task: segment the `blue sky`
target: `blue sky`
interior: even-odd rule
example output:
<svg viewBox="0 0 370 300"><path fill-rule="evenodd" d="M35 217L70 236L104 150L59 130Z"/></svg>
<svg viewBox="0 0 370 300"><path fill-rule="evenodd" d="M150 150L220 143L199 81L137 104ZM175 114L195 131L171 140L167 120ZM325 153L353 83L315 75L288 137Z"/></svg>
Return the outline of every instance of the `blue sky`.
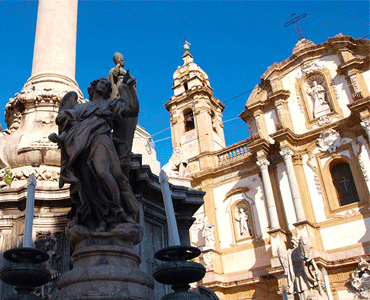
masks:
<svg viewBox="0 0 370 300"><path fill-rule="evenodd" d="M225 102L224 121L234 119L244 108L249 93L228 102L228 100L253 88L259 81L266 68L275 62L279 62L289 57L298 39L293 25L284 29L283 24L288 21L292 13L308 15L300 23L303 35L317 44L323 42L339 33L357 38L369 35L369 1L233 1L87 1L79 1L77 44L76 79L86 99L86 91L90 81L107 75L109 70L113 67L112 56L115 51L123 52L126 62L126 67L138 81L138 91L141 108L139 122L149 133L154 134L169 127L169 115L163 106L173 94L172 89L172 74L182 62L184 35L191 44L190 51L195 61L208 75L216 97ZM31 74L33 47L35 33L37 9L37 1L0 1L0 28L1 36L0 63L0 97L1 123L4 129L4 108L9 99L19 92ZM233 120L224 124L227 146L248 137L247 125L242 120ZM172 151L171 139L156 142L157 155L162 164L167 161ZM168 130L153 137L155 141L169 137L171 132Z"/></svg>

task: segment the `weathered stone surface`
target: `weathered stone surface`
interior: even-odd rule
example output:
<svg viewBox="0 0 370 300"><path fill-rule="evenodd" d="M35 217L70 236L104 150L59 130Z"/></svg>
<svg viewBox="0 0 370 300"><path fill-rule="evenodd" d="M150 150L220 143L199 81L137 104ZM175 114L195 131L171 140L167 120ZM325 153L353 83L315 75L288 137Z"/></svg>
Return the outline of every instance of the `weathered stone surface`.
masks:
<svg viewBox="0 0 370 300"><path fill-rule="evenodd" d="M134 245L140 242L143 236L143 229L137 224L126 223L118 225L109 232L101 232L91 231L82 226L77 225L72 220L66 228L66 234L75 250L72 257L73 269L62 276L58 282L60 291L57 299L63 300L82 299L110 299L114 300L133 299L154 299L154 295L153 291L154 283L151 276L139 270L140 259L134 249Z"/></svg>

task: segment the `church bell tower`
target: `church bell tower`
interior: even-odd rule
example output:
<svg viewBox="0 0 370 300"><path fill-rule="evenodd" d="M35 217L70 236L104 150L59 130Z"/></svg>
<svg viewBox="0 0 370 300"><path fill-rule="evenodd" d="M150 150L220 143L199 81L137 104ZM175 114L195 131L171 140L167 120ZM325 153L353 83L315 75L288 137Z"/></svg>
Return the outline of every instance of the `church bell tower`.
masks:
<svg viewBox="0 0 370 300"><path fill-rule="evenodd" d="M225 147L225 141L222 120L222 112L225 107L220 100L214 97L207 74L193 61L193 57L189 51L189 43L186 42L184 46L185 53L182 56L184 64L178 67L173 76L173 88L174 94L169 101L165 104L165 108L170 112L171 120L171 131L173 148L180 147L183 153L185 159L189 159L197 156L202 153L212 152L221 149Z"/></svg>

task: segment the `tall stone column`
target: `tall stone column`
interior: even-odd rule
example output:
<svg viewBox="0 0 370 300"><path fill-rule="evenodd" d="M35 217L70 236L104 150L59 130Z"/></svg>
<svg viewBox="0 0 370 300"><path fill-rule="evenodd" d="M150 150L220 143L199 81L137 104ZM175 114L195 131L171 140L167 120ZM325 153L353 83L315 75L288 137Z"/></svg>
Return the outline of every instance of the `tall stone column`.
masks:
<svg viewBox="0 0 370 300"><path fill-rule="evenodd" d="M77 10L78 0L39 0L32 72L24 87L10 99L6 106L5 119L8 128L0 133L0 169L9 166L14 176L11 189L0 189L0 200L9 206L9 214L0 215L0 222L6 221L10 229L7 237L0 242L0 249L7 250L16 246L16 240L9 237L16 235L15 229L18 221L23 217L24 213L17 209L17 203L22 200L27 184L27 180L33 173L37 180L35 199L35 210L38 214L35 218L34 237L39 232L50 232L53 236L55 231L65 227L67 214L70 208L66 206L66 201L69 197L69 191L68 187L59 190L58 182L60 173L60 151L57 146L48 140L48 135L53 132L58 132L55 120L62 97L69 91L76 91L81 101L83 96L75 79ZM0 284L0 288L5 298L10 292ZM64 257L59 270L63 269L68 262ZM17 80L24 83L26 78L16 77L11 80ZM47 297L52 296L48 294L49 286L45 291ZM0 181L4 175L0 173ZM14 195L14 190L20 192ZM58 207L57 211L52 209ZM57 243L62 243L58 239Z"/></svg>
<svg viewBox="0 0 370 300"><path fill-rule="evenodd" d="M55 121L61 99L69 91L76 91L82 101L83 96L75 79L76 44L77 22L77 12L78 0L39 0L32 72L31 76L27 81L21 92L15 95L6 106L5 120L8 128L5 133L0 134L0 152L4 155L0 155L0 168L11 165L16 174L15 168L23 168L26 166L43 166L42 172L58 172L58 170L51 170L51 166L56 166L60 165L59 152L55 144L51 143L47 138L49 134L58 130ZM27 170L27 174L32 173L32 170ZM19 173L23 172L23 169Z"/></svg>
<svg viewBox="0 0 370 300"><path fill-rule="evenodd" d="M269 162L266 158L262 158L257 161L257 165L260 167L262 175L262 179L265 193L268 210L271 229L271 230L278 229L280 228L279 224L278 219L275 202L274 198L273 193L270 177L268 170Z"/></svg>
<svg viewBox="0 0 370 300"><path fill-rule="evenodd" d="M33 60L32 73L26 84L25 89L30 84L36 85L37 89L41 84L41 88L52 88L57 90L72 89L77 91L78 86L75 80L76 47L77 27L77 16L78 0L39 0Z"/></svg>
<svg viewBox="0 0 370 300"><path fill-rule="evenodd" d="M293 198L293 202L297 220L297 223L306 219L305 216L304 211L297 180L295 174L292 159L293 151L287 148L280 150L280 155L283 157L287 171L288 179L291 192Z"/></svg>

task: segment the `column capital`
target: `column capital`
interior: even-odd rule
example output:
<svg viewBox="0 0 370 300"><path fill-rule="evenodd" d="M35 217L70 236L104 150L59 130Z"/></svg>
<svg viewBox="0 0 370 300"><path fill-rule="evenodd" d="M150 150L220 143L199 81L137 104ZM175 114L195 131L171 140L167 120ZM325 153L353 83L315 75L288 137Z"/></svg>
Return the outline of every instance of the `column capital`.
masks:
<svg viewBox="0 0 370 300"><path fill-rule="evenodd" d="M363 128L366 129L370 129L370 120L365 120L360 123Z"/></svg>
<svg viewBox="0 0 370 300"><path fill-rule="evenodd" d="M287 148L282 148L284 149L281 149L280 153L279 151L280 155L285 159L283 160L290 159L291 159L294 153L291 149Z"/></svg>
<svg viewBox="0 0 370 300"><path fill-rule="evenodd" d="M257 160L256 164L260 167L261 170L266 169L267 169L270 164L270 162L265 158L259 158L261 159Z"/></svg>

